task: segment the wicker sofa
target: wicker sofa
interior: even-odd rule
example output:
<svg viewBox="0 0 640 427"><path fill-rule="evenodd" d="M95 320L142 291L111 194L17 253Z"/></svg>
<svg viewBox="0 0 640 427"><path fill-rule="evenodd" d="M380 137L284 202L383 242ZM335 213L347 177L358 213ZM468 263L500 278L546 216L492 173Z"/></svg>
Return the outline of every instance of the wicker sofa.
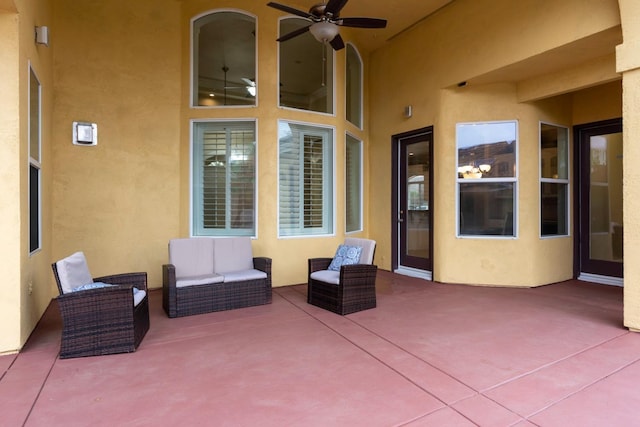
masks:
<svg viewBox="0 0 640 427"><path fill-rule="evenodd" d="M247 307L272 303L271 259L266 257L253 257L250 237L216 238L200 237L193 238L172 239L169 243L169 263L163 265L163 307L168 316L172 318Z"/></svg>

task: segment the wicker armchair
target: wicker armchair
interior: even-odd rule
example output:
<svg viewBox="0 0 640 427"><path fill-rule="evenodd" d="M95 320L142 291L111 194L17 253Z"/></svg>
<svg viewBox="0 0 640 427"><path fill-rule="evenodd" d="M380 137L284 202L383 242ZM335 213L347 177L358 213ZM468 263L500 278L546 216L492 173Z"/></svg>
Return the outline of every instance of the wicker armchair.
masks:
<svg viewBox="0 0 640 427"><path fill-rule="evenodd" d="M134 352L138 347L150 326L147 284L147 272L141 272L120 274L91 278L83 252L78 252L51 265L60 294L57 298L63 323L61 341L60 358L68 358ZM78 287L90 289L77 290ZM134 287L137 291L134 296Z"/></svg>
<svg viewBox="0 0 640 427"><path fill-rule="evenodd" d="M376 307L375 281L377 272L377 266L372 264L374 255L376 242L372 240L355 238L347 238L344 245L362 247L359 264L343 265L339 267L339 271L328 270L333 258L314 258L308 260L308 287L307 302L330 311L343 315Z"/></svg>

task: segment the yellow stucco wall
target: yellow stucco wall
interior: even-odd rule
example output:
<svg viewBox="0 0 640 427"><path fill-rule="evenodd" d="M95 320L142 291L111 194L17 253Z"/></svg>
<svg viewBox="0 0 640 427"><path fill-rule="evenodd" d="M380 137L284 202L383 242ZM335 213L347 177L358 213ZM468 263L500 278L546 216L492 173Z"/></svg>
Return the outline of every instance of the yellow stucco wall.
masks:
<svg viewBox="0 0 640 427"><path fill-rule="evenodd" d="M344 122L344 101L336 102L336 116L277 108L278 85L277 38L279 12L253 1L193 1L158 3L154 1L122 2L97 2L94 8L77 8L72 0L56 3L55 23L60 44L64 44L64 51L56 51L56 86L57 104L54 123L54 156L57 167L54 182L54 258L61 258L76 250L84 250L94 275L133 270L148 271L150 287L161 287L161 265L167 261L167 240L190 235L190 122L201 119L256 118L258 125L258 233L253 253L273 257L273 284L277 286L306 282L306 259L311 256L331 255L344 236L344 192L341 185L344 173L344 143L346 130L365 140L366 133ZM287 119L335 127L336 236L307 239L278 239L277 234L277 119ZM190 19L207 12L234 8L262 16L258 29L258 106L242 108L190 108ZM75 120L95 122L98 126L99 141L97 147L78 147L70 144L71 123ZM344 50L335 57L336 93L344 92ZM348 42L348 31L342 34Z"/></svg>
<svg viewBox="0 0 640 427"><path fill-rule="evenodd" d="M516 8L507 0L492 1L458 0L413 29L402 34L386 47L373 53L370 84L373 102L384 100L384 107L371 108L371 163L379 166L377 175L371 176L371 188L384 188L382 192L372 195L371 236L379 242L377 257L380 268L391 269L391 188L390 140L392 135L427 126L434 125L434 279L445 282L513 286L533 286L569 279L573 274L573 237L541 239L539 228L539 121L571 127L575 122L571 95L562 95L585 87L605 84L620 77L615 74L614 56L605 52L598 58L590 58L553 69L548 67L549 61L559 61L559 53L568 46L579 46L595 34L602 39L619 40L620 18L616 1L588 1L573 0L558 2L521 1ZM518 238L513 240L456 238L455 229L456 170L455 127L457 122L490 121L517 120L519 128ZM614 93L592 110L593 120L608 118L611 110L619 111L620 91ZM412 105L414 114L409 120L401 116L405 105ZM589 114L576 108L585 119ZM459 82L468 82L465 87L457 87ZM538 77L545 75L552 83ZM543 96L545 101L532 101Z"/></svg>
<svg viewBox="0 0 640 427"><path fill-rule="evenodd" d="M161 264L166 261L168 239L178 234L180 223L180 101L181 97L180 30L180 3L149 0L127 1L89 1L80 5L73 0L55 2L55 82L56 104L53 123L53 158L55 166L53 185L53 260L58 259L80 250L84 251L93 276L129 271L148 271L150 286L159 287ZM97 123L99 145L92 147L72 145L72 124L75 120Z"/></svg>
<svg viewBox="0 0 640 427"><path fill-rule="evenodd" d="M624 233L624 254L625 258L624 271L625 280L624 295L624 322L626 326L635 331L640 331L640 265L636 261L640 255L640 222L635 217L634 213L640 209L640 172L635 166L640 160L640 147L637 143L640 139L640 55L640 2L633 0L620 0L620 9L622 16L624 43L617 48L617 70L623 74L623 131L624 145L623 164L624 170L623 209L625 214Z"/></svg>
<svg viewBox="0 0 640 427"><path fill-rule="evenodd" d="M34 26L50 23L51 10L47 1L25 0L26 1L4 2L0 11L0 65L2 78L0 84L0 133L1 137L0 156L3 160L0 180L2 184L0 233L2 237L0 245L0 255L3 260L4 285L0 287L0 353L17 351L25 342L50 301L50 278L46 272L50 256L51 206L48 187L52 174L52 168L48 138L50 134L50 113L52 105L52 90L51 53L47 48L37 45L34 40ZM42 193L41 202L41 249L29 255L28 152L28 95L30 66L36 74L42 87L41 110L42 121L41 182Z"/></svg>
<svg viewBox="0 0 640 427"><path fill-rule="evenodd" d="M624 84L625 141L640 139L638 88L640 2L602 0L521 0L515 9L511 0L458 0L390 41L373 54L361 51L365 64L365 131L344 122L344 104L338 96L335 117L277 108L277 19L283 14L254 0L111 1L89 0L0 0L0 136L0 156L8 161L0 171L3 187L0 206L0 255L5 262L4 281L9 284L0 288L0 353L21 348L51 298L57 294L49 263L79 249L86 252L93 275L132 270L148 271L150 287L159 287L168 239L189 235L189 132L191 120L213 118L256 118L258 122L258 237L254 242L254 253L274 258L274 286L305 282L307 257L331 254L344 236L344 136L347 131L364 141L365 158L364 235L377 240L376 263L383 269L391 269L391 135L434 125L436 205L435 279L440 281L528 287L571 277L572 238L539 239L538 233L537 129L540 120L567 126L620 116ZM520 160L519 239L490 241L455 238L455 123L463 121L518 119ZM277 238L277 119L311 122L336 127L336 235L327 237L284 239ZM258 106L233 110L189 108L190 66L189 19L206 11L220 8L242 9L258 16ZM43 85L43 250L28 256L27 153L27 83L30 60ZM585 48L593 38L612 40L619 34L621 12L625 40L620 50L551 70L544 63L562 63L562 48ZM625 266L625 325L640 330L640 269L629 262ZM71 144L71 123L78 120L98 123L98 147L78 147ZM640 177L625 168L625 211L633 212L640 195ZM625 222L625 250L627 259L635 258L640 226L627 215ZM33 25L49 25L52 38L48 49L33 43ZM336 55L336 94L344 91L344 54ZM625 143L624 164L640 162L640 151ZM407 119L402 115L405 105L413 105L413 118ZM343 38L349 42L349 29L342 29ZM462 89L455 86L462 80L470 83ZM624 83L619 82L617 72L624 72Z"/></svg>
<svg viewBox="0 0 640 427"><path fill-rule="evenodd" d="M21 238L19 225L21 220L20 201L21 187L19 109L19 87L12 83L19 80L18 19L16 14L0 12L0 39L4 42L0 43L0 75L5 76L0 82L0 141L0 156L3 160L3 166L0 170L0 181L2 185L0 196L0 233L3 237L0 241L0 257L3 261L4 279L8 286L0 286L0 352L15 350L21 346L20 337L21 301L19 284L21 280Z"/></svg>

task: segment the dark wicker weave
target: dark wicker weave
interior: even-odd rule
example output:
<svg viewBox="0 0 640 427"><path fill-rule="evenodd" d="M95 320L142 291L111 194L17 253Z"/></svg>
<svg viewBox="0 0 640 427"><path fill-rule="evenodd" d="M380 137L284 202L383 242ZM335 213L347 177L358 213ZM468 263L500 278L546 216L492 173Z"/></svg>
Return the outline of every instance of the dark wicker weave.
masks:
<svg viewBox="0 0 640 427"><path fill-rule="evenodd" d="M108 287L67 293L63 293L55 262L52 266L60 294L57 298L63 323L61 342L60 359L68 358L134 352L150 327L148 295L134 308L132 287L147 291L147 273L143 272L119 274L94 278L94 282L102 282L120 286Z"/></svg>
<svg viewBox="0 0 640 427"><path fill-rule="evenodd" d="M271 258L261 257L253 258L254 268L267 274L267 279L250 280L227 283L216 283L182 287L177 289L175 267L171 264L163 264L163 307L169 318L201 314L267 304L272 302Z"/></svg>
<svg viewBox="0 0 640 427"><path fill-rule="evenodd" d="M338 314L344 315L376 307L375 280L378 266L369 264L345 265L341 266L339 284L337 285L311 279L311 273L321 270L326 270L333 258L316 258L308 260L308 289L307 302Z"/></svg>

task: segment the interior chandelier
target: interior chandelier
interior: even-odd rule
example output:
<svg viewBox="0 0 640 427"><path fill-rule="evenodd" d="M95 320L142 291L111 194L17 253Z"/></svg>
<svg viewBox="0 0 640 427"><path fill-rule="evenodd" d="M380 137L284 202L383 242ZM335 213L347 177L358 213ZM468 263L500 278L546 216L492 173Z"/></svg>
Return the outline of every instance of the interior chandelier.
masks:
<svg viewBox="0 0 640 427"><path fill-rule="evenodd" d="M473 165L467 165L458 167L458 173L462 175L462 178L466 179L470 179L474 178L475 179L482 178L483 174L488 174L491 169L491 164L481 164L477 166Z"/></svg>

